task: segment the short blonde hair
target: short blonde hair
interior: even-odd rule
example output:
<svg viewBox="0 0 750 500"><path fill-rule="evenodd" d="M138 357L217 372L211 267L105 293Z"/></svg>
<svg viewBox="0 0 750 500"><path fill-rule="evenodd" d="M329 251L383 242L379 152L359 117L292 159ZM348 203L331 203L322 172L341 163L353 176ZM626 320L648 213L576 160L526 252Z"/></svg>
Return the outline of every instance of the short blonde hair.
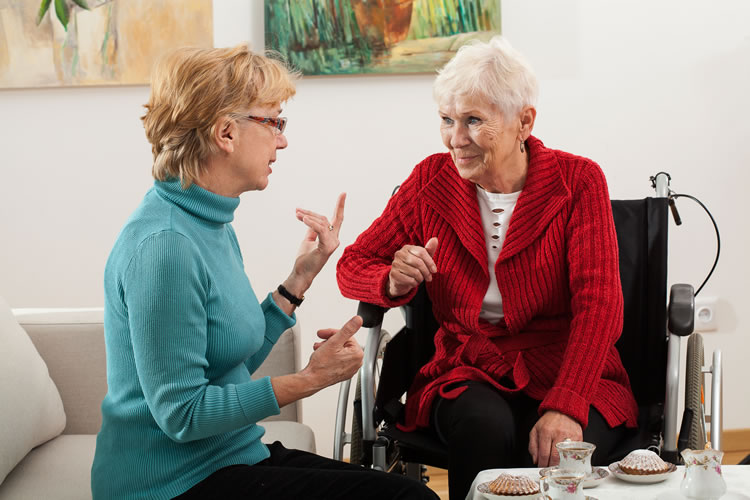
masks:
<svg viewBox="0 0 750 500"><path fill-rule="evenodd" d="M189 187L199 176L209 155L218 151L213 141L215 124L221 116L232 116L253 106L270 106L283 103L295 94L294 80L298 78L298 73L289 70L284 63L273 54L262 55L252 52L246 44L230 48L182 48L167 54L157 65L152 75L150 98L144 107L148 110L142 118L147 137L151 145L154 159L152 171L154 178L162 181L172 178L179 178L184 188Z"/></svg>
<svg viewBox="0 0 750 500"><path fill-rule="evenodd" d="M460 47L456 55L439 72L433 86L433 94L436 101L440 104L457 98L478 97L484 98L498 106L505 117L515 117L525 106L535 106L538 96L538 83L535 73L522 55L512 47L506 39L497 35L488 42L475 42Z"/></svg>

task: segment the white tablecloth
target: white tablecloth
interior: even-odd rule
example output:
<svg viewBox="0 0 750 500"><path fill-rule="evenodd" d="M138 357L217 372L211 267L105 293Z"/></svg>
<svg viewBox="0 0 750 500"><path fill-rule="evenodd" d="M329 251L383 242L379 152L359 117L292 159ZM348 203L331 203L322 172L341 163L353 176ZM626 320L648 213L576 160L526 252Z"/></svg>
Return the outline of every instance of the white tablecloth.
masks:
<svg viewBox="0 0 750 500"><path fill-rule="evenodd" d="M684 474L684 467L681 466L663 482L654 484L637 484L626 482L615 477L611 474L596 487L584 489L585 494L598 500L630 500L634 499L643 500L687 500L680 492L680 484ZM750 465L723 465L722 470L727 486L727 492L720 500L750 500ZM466 500L485 500L484 496L476 490L476 486L481 483L492 480L502 472L514 474L524 474L536 481L539 479L539 469L527 469L491 469L480 472L475 479L470 493Z"/></svg>

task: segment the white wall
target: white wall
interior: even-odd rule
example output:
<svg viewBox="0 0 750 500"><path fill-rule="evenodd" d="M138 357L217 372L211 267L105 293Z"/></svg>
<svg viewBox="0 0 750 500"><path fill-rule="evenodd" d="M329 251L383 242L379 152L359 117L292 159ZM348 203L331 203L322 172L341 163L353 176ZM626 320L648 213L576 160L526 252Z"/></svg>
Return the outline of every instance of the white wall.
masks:
<svg viewBox="0 0 750 500"><path fill-rule="evenodd" d="M750 4L744 0L701 2L694 0L565 1L503 0L503 32L529 58L540 76L541 92L535 134L549 145L594 158L605 170L613 198L649 196L649 176L663 170L672 173L674 190L696 195L710 207L722 230L722 258L714 277L701 295L720 297L719 331L704 336L708 348L722 347L725 358L725 428L750 428L746 363L750 348L750 320L741 314L749 299L750 264L745 256L750 239L744 205L750 155L747 149L750 76ZM0 292L13 307L102 305L102 268L118 230L150 184L150 151L139 120L149 89L138 87L0 90L0 133L2 149L0 193ZM429 75L383 76L307 77L299 83L297 96L287 105L289 149L280 153L267 191L244 195L234 223L252 282L258 293L274 288L288 273L304 228L294 217L295 206L331 213L337 193L349 193L341 244L346 245L380 213L394 184L398 184L425 155L442 150ZM671 232L670 282L700 283L711 264L715 248L711 226L704 214L687 200L678 201L684 224ZM355 312L355 303L338 296L332 261L318 278L298 314L304 330L303 353L310 352L316 329L340 325ZM262 2L219 0L215 2L215 38L218 46L249 39L256 48L262 44ZM304 403L305 421L315 429L319 453L331 455L336 390L329 388ZM386 324L393 331L401 319L393 312Z"/></svg>

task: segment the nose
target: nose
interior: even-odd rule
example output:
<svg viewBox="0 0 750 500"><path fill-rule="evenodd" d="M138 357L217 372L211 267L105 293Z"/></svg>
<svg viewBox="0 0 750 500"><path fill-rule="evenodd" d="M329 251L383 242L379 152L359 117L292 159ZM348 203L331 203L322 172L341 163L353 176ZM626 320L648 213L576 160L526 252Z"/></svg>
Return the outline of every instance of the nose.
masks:
<svg viewBox="0 0 750 500"><path fill-rule="evenodd" d="M451 130L450 139L450 143L451 147L455 148L459 148L464 147L470 144L470 140L468 131L467 127L460 124L454 124Z"/></svg>
<svg viewBox="0 0 750 500"><path fill-rule="evenodd" d="M288 141L284 133L278 133L276 136L276 149L285 149L288 145Z"/></svg>

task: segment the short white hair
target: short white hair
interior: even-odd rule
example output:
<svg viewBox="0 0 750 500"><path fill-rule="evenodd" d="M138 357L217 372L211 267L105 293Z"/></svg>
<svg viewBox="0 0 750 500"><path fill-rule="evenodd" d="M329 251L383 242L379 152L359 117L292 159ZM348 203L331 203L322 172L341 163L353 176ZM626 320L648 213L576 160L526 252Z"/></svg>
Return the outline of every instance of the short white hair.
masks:
<svg viewBox="0 0 750 500"><path fill-rule="evenodd" d="M441 104L461 98L472 97L484 98L498 106L505 117L515 117L525 106L536 106L538 95L538 83L535 73L522 55L512 47L508 41L501 36L495 36L488 42L476 41L460 47L456 55L439 72L433 86L433 94L436 101Z"/></svg>

